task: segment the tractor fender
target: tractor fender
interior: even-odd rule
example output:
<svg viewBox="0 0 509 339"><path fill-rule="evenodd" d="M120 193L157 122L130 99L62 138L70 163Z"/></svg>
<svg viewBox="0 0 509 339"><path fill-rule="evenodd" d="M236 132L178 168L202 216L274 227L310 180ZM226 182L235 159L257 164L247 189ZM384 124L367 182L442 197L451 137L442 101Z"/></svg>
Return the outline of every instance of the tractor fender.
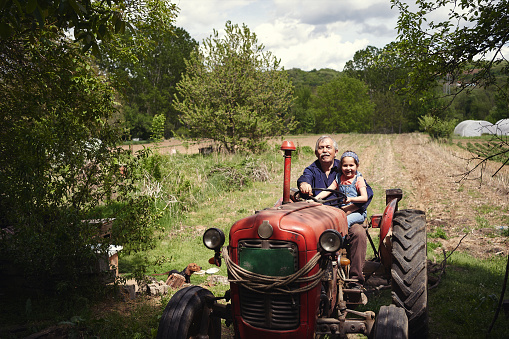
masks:
<svg viewBox="0 0 509 339"><path fill-rule="evenodd" d="M382 216L380 224L380 228L379 251L380 259L383 265L389 273L392 262L391 252L392 250L392 245L390 239L386 239L387 235L393 234L388 232L392 229L392 224L395 211L396 211L398 199L396 198L390 201L387 205Z"/></svg>
<svg viewBox="0 0 509 339"><path fill-rule="evenodd" d="M384 239L387 235L392 226L392 222L394 214L396 210L397 204L397 199L394 199L389 202L384 211L380 225L380 239Z"/></svg>

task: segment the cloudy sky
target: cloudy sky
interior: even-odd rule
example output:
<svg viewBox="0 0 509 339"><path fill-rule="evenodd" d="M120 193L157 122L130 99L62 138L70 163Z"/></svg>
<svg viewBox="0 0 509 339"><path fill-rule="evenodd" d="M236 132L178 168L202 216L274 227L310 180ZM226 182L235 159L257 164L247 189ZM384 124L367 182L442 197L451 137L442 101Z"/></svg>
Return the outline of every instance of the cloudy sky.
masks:
<svg viewBox="0 0 509 339"><path fill-rule="evenodd" d="M370 45L381 48L396 39L397 32L395 28L398 14L397 9L391 9L389 0L175 0L180 11L175 25L185 29L196 41L201 42L212 34L214 29L222 31L227 20L240 26L244 23L257 35L259 41L280 60L285 69L298 68L307 71L314 69L329 68L342 71L345 63L353 58L355 52Z"/></svg>

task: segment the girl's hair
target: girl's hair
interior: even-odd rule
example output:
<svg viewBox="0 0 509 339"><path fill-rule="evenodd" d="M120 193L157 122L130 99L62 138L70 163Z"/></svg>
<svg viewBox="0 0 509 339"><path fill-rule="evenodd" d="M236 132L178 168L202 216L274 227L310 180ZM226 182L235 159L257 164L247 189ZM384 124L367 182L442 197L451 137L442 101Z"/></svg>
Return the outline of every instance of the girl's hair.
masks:
<svg viewBox="0 0 509 339"><path fill-rule="evenodd" d="M341 155L340 162L342 166L343 162L343 158L348 157L352 157L354 160L356 165L359 166L359 159L358 155L355 152L348 150Z"/></svg>

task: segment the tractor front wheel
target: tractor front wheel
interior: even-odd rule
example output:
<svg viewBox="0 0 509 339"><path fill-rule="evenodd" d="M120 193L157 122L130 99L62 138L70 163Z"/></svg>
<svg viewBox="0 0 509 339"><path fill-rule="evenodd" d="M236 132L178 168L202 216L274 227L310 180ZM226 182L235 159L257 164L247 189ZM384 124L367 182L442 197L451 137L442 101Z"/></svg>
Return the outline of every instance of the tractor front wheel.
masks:
<svg viewBox="0 0 509 339"><path fill-rule="evenodd" d="M198 286L190 286L180 290L172 296L163 313L159 325L157 335L157 339L184 339L197 337L201 334L207 334L210 339L221 339L221 327L220 318L210 316L210 309L207 298L214 298L213 294L208 290ZM200 333L200 329L208 323L205 333Z"/></svg>
<svg viewBox="0 0 509 339"><path fill-rule="evenodd" d="M425 212L418 210L413 210L410 209L398 211L394 214L392 236L392 265L391 269L392 285L392 298L393 304L404 309L408 317L409 335L410 338L427 338L428 334L427 284L427 272L426 231Z"/></svg>
<svg viewBox="0 0 509 339"><path fill-rule="evenodd" d="M376 318L374 327L372 335L370 335L370 338L377 339L384 339L388 338L395 339L408 339L408 320L404 309L397 307L394 305L387 306L382 306Z"/></svg>

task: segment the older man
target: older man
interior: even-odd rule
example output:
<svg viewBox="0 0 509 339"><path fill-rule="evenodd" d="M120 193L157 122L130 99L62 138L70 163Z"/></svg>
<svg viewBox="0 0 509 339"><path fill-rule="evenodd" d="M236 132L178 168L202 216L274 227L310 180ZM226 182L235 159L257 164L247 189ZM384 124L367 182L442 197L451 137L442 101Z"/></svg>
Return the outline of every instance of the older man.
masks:
<svg viewBox="0 0 509 339"><path fill-rule="evenodd" d="M297 184L300 191L305 194L312 195L318 194L321 190L314 190L311 188L327 188L335 179L337 174L341 173L340 161L335 158L338 152L338 145L331 137L326 135L318 138L315 147L315 154L318 159L305 169L302 176L297 180ZM365 231L362 225L358 224L353 224L349 229L347 238L349 257L351 261L350 274L350 278L358 280L358 284L352 284L350 288L361 288L364 283L363 267L366 255L367 239ZM352 204L349 211L354 211L362 206ZM334 198L339 197L337 193L332 193L327 200ZM329 206L335 202L327 202Z"/></svg>

